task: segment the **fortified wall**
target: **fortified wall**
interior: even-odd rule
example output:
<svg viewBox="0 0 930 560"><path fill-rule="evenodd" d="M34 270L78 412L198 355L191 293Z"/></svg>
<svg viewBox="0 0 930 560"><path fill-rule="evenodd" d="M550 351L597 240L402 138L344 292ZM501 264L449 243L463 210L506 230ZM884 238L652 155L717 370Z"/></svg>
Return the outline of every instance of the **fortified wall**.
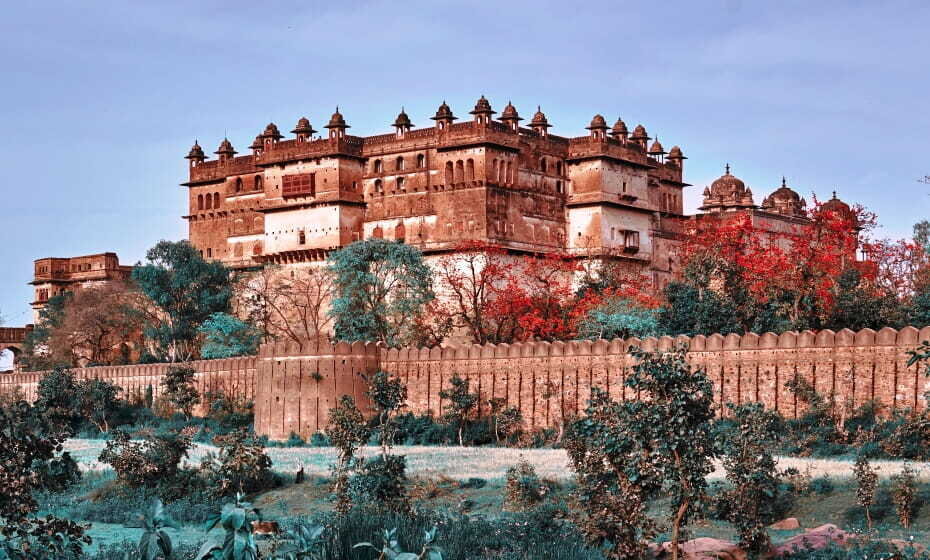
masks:
<svg viewBox="0 0 930 560"><path fill-rule="evenodd" d="M799 332L639 339L478 345L425 349L410 348L388 349L372 343L334 344L318 341L265 344L257 357L189 362L197 371L198 391L221 391L255 400L255 432L282 440L294 432L306 438L326 427L328 412L342 395L352 395L363 410L369 409L364 376L382 369L400 377L407 385L409 411L439 415L446 404L440 396L454 374L468 379L472 390L481 393L479 414L487 414L489 398L498 398L521 411L526 428L554 427L583 411L593 386L608 391L613 398L630 400L642 397L623 386L634 362L627 350L633 346L664 350L687 344L690 364L705 370L714 387L718 413L725 414L727 403L760 402L790 418L803 412L803 406L784 385L796 376L802 376L842 414L873 399L887 410L925 409L928 381L919 366L907 367L908 351L930 337L930 327L919 329L908 327L898 330L887 328L880 330ZM103 378L121 387L129 394L143 394L149 385L157 396L161 378L170 364L157 364L76 369L78 378ZM0 392L17 386L32 400L41 372L0 376Z"/></svg>

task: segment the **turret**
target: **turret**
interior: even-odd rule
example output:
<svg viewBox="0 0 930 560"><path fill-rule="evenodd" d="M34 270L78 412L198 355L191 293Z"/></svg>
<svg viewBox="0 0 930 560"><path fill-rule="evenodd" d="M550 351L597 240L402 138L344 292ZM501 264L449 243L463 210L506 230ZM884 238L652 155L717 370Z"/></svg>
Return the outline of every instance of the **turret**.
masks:
<svg viewBox="0 0 930 560"><path fill-rule="evenodd" d="M270 149L272 145L278 142L284 136L279 131L278 127L273 123L269 123L261 135L265 150Z"/></svg>
<svg viewBox="0 0 930 560"><path fill-rule="evenodd" d="M189 160L189 167L192 168L196 167L205 161L206 157L202 149L199 144L196 140L185 159Z"/></svg>
<svg viewBox="0 0 930 560"><path fill-rule="evenodd" d="M688 159L683 154L679 146L676 145L671 148L667 157L668 161L680 169L683 169L683 160Z"/></svg>
<svg viewBox="0 0 930 560"><path fill-rule="evenodd" d="M351 127L346 122L343 116L339 111L338 105L335 112L325 128L329 129L329 139L332 141L339 139L344 138L346 129Z"/></svg>
<svg viewBox="0 0 930 560"><path fill-rule="evenodd" d="M608 128L606 121L602 115L596 114L592 119L588 127L586 127L590 132L591 138L601 141L606 140L606 132Z"/></svg>
<svg viewBox="0 0 930 560"><path fill-rule="evenodd" d="M552 126L548 122L545 114L541 110L540 106L538 106L537 111L534 115L530 123L530 128L539 135L544 137L547 136L547 129Z"/></svg>
<svg viewBox="0 0 930 560"><path fill-rule="evenodd" d="M661 162L664 162L666 152L665 152L663 147L659 141L658 136L648 150L648 154L656 159Z"/></svg>
<svg viewBox="0 0 930 560"><path fill-rule="evenodd" d="M296 135L296 139L299 144L310 140L312 134L316 133L317 131L313 129L309 121L306 117L300 117L296 126L291 132Z"/></svg>
<svg viewBox="0 0 930 560"><path fill-rule="evenodd" d="M220 162L224 162L232 158L237 152L235 151L228 138L224 138L224 139L219 146L217 151L213 153L218 154L218 158Z"/></svg>
<svg viewBox="0 0 930 560"><path fill-rule="evenodd" d="M447 103L444 100L439 107L434 117L430 119L436 121L437 127L441 130L448 128L456 119Z"/></svg>
<svg viewBox="0 0 930 560"><path fill-rule="evenodd" d="M621 143L625 144L628 138L628 131L627 127L625 123L619 116L611 131L611 136L616 140Z"/></svg>
<svg viewBox="0 0 930 560"><path fill-rule="evenodd" d="M509 100L507 105L503 111L500 121L506 125L513 131L518 132L519 130L519 121L524 120L519 115L516 109Z"/></svg>
<svg viewBox="0 0 930 560"><path fill-rule="evenodd" d="M476 103L475 108L469 113L474 115L474 122L479 125L486 125L490 123L493 114L497 113L493 110L488 100L482 95Z"/></svg>
<svg viewBox="0 0 930 560"><path fill-rule="evenodd" d="M405 112L403 107L392 126L396 128L396 136L399 138L403 138L405 134L411 130L414 126L409 117Z"/></svg>
<svg viewBox="0 0 930 560"><path fill-rule="evenodd" d="M264 146L263 143L263 138L261 134L260 134L255 137L253 142L249 147L252 151L254 156L260 155L263 151Z"/></svg>
<svg viewBox="0 0 930 560"><path fill-rule="evenodd" d="M635 128L633 133L630 139L640 146L644 151L646 151L649 138L643 125L639 124Z"/></svg>

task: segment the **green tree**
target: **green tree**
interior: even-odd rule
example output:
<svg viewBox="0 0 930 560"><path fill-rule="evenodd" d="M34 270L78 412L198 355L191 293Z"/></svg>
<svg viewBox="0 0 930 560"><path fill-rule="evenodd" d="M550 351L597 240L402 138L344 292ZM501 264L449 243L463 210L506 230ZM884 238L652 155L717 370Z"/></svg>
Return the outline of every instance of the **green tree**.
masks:
<svg viewBox="0 0 930 560"><path fill-rule="evenodd" d="M379 239L371 239L354 243L331 254L329 258L329 268L335 278L335 295L329 312L335 321L336 338L348 341L379 341L391 346L399 345L412 335L411 330L424 305L434 299L431 270L424 262L420 251L408 245Z"/></svg>
<svg viewBox="0 0 930 560"><path fill-rule="evenodd" d="M624 298L610 298L603 304L590 310L579 323L578 332L579 338L588 339L603 339L656 336L660 328L655 310L638 307L629 300Z"/></svg>
<svg viewBox="0 0 930 560"><path fill-rule="evenodd" d="M35 407L43 412L50 421L72 433L81 418L76 411L76 404L78 400L78 385L72 372L65 368L57 368L43 375L37 386L37 397L35 403Z"/></svg>
<svg viewBox="0 0 930 560"><path fill-rule="evenodd" d="M119 409L121 404L118 397L121 388L100 379L89 379L80 381L76 385L76 399L74 404L79 415L93 424L102 432L109 432L109 420Z"/></svg>
<svg viewBox="0 0 930 560"><path fill-rule="evenodd" d="M671 282L665 289L666 305L660 308L658 318L660 332L672 336L681 334L692 336L700 334L707 335L715 333L727 334L737 332L743 332L736 307L726 298L711 289L702 289L683 282Z"/></svg>
<svg viewBox="0 0 930 560"><path fill-rule="evenodd" d="M198 330L206 337L201 349L201 356L206 359L225 358L255 354L261 338L261 333L254 327L227 313L212 313Z"/></svg>
<svg viewBox="0 0 930 560"><path fill-rule="evenodd" d="M21 360L24 369L32 371L52 369L56 367L67 367L71 364L49 353L49 342L55 330L60 327L64 319L66 307L72 296L71 292L64 292L48 299L45 306L39 312L38 319L32 331L27 334L24 342L23 353Z"/></svg>
<svg viewBox="0 0 930 560"><path fill-rule="evenodd" d="M833 308L823 327L836 331L846 328L857 331L867 327L877 330L886 326L901 326L903 312L894 295L881 293L873 287L865 286L862 280L860 272L854 268L847 268L840 275L837 281L837 291Z"/></svg>
<svg viewBox="0 0 930 560"><path fill-rule="evenodd" d="M366 394L369 398L377 415L377 419L379 430L379 441L382 452L382 458L386 459L389 447L393 441L393 435L396 431L395 418L398 411L406 405L407 393L407 388L399 378L390 376L387 372L379 371L369 379L369 388Z"/></svg>
<svg viewBox="0 0 930 560"><path fill-rule="evenodd" d="M169 403L184 414L188 418L190 418L193 408L200 401L200 395L193 383L196 371L192 368L178 367L170 367L161 381L165 397Z"/></svg>
<svg viewBox="0 0 930 560"><path fill-rule="evenodd" d="M652 467L671 495L671 535L672 559L677 560L680 529L706 497L706 477L713 469L712 460L716 455L710 422L713 418L713 388L702 370L692 371L686 360L686 348L679 348L671 352L647 352L635 348L630 352L638 361L625 381L626 386L650 398L621 409L632 416L634 431L627 436L639 440L635 446L652 457Z"/></svg>
<svg viewBox="0 0 930 560"><path fill-rule="evenodd" d="M456 374L450 380L450 388L439 392L440 398L449 401L442 418L448 423L457 426L457 430L459 445L463 447L463 434L465 426L475 409L479 399L478 395L470 392L469 381Z"/></svg>
<svg viewBox="0 0 930 560"><path fill-rule="evenodd" d="M215 312L228 312L232 291L229 271L222 263L204 260L196 249L186 241L177 242L161 241L146 252L147 263L137 265L132 272L132 278L145 295L152 300L159 309L158 320L146 325L145 334L157 344L161 352L165 354L173 361L187 361L195 354L198 329Z"/></svg>
<svg viewBox="0 0 930 560"><path fill-rule="evenodd" d="M355 455L359 448L367 442L370 435L370 430L363 415L358 409L353 398L348 395L343 395L334 408L330 410L326 433L332 444L337 450L338 463L335 467L333 489L336 496L336 510L341 514L345 514L350 510L352 505L349 493L349 476L355 465Z"/></svg>
<svg viewBox="0 0 930 560"><path fill-rule="evenodd" d="M854 466L854 474L857 481L857 489L856 494L859 505L863 507L865 512L868 530L871 531L872 527L872 522L870 509L874 502L875 492L878 479L878 475L877 471L871 468L868 458L864 455L859 455Z"/></svg>

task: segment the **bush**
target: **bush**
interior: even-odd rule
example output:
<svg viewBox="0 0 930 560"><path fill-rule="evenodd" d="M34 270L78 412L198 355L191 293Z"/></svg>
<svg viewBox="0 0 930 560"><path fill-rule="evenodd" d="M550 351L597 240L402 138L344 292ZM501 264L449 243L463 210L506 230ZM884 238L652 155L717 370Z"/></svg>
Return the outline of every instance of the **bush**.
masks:
<svg viewBox="0 0 930 560"><path fill-rule="evenodd" d="M834 490L834 485L830 477L825 475L814 479L811 481L810 488L813 493L820 495L830 495Z"/></svg>
<svg viewBox="0 0 930 560"><path fill-rule="evenodd" d="M524 511L532 508L542 502L549 490L548 486L541 481L534 467L522 458L518 464L508 469L506 476L505 497L504 504L506 508L512 511Z"/></svg>
<svg viewBox="0 0 930 560"><path fill-rule="evenodd" d="M111 466L116 473L119 481L132 488L146 488L163 490L165 501L178 497L188 491L178 483L182 477L181 461L187 457L192 444L190 436L183 432L146 436L143 441L132 441L128 433L118 429L112 432L112 436L101 453L98 460Z"/></svg>
<svg viewBox="0 0 930 560"><path fill-rule="evenodd" d="M353 504L385 508L392 511L406 511L409 507L404 486L407 480L406 475L406 461L404 456L392 455L374 457L364 462L355 475L350 478L349 485L351 499Z"/></svg>
<svg viewBox="0 0 930 560"><path fill-rule="evenodd" d="M930 554L915 547L906 547L899 550L893 543L880 540L866 540L864 541L857 541L845 546L834 543L830 543L827 547L817 550L798 550L780 557L783 560L866 560L886 558L893 558L897 560L930 560Z"/></svg>
<svg viewBox="0 0 930 560"><path fill-rule="evenodd" d="M278 486L280 482L271 469L272 463L260 441L243 428L228 435L216 437L219 448L217 455L209 454L201 462L200 471L214 494L218 496L234 496L239 493L252 494Z"/></svg>

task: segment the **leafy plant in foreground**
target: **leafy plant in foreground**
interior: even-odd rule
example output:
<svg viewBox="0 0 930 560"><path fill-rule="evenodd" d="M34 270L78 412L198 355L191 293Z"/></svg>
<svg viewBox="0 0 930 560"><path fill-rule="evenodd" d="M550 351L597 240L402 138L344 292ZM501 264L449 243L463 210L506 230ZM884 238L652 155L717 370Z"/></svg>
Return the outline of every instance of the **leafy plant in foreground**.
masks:
<svg viewBox="0 0 930 560"><path fill-rule="evenodd" d="M380 549L374 545L368 542L356 543L352 548L370 548L376 551L381 550L377 560L443 560L442 552L440 548L434 544L436 536L437 529L434 527L425 531L424 546L419 554L408 552L402 550L397 539L397 529L383 530L383 543Z"/></svg>
<svg viewBox="0 0 930 560"><path fill-rule="evenodd" d="M235 503L229 503L224 506L220 514L206 524L205 530L210 531L218 526L222 527L226 533L222 535L214 535L203 544L195 556L195 560L257 560L259 556L252 529L252 522L260 520L259 512L250 503L242 501L243 495L238 493Z"/></svg>
<svg viewBox="0 0 930 560"><path fill-rule="evenodd" d="M173 544L165 529L167 527L178 529L177 524L165 514L163 503L157 498L152 501L148 511L142 517L144 531L139 541L138 548L141 560L172 560Z"/></svg>
<svg viewBox="0 0 930 560"><path fill-rule="evenodd" d="M327 541L321 537L324 531L324 526L309 526L302 524L298 524L295 529L288 533L286 542L276 547L273 559L278 560L324 560L321 550Z"/></svg>
<svg viewBox="0 0 930 560"><path fill-rule="evenodd" d="M336 498L336 510L343 514L351 509L352 504L349 492L349 476L355 464L355 454L359 448L366 443L370 435L370 431L361 412L357 408L354 400L351 396L343 395L336 406L330 412L326 432L333 445L338 451L338 464L334 467L333 488Z"/></svg>

